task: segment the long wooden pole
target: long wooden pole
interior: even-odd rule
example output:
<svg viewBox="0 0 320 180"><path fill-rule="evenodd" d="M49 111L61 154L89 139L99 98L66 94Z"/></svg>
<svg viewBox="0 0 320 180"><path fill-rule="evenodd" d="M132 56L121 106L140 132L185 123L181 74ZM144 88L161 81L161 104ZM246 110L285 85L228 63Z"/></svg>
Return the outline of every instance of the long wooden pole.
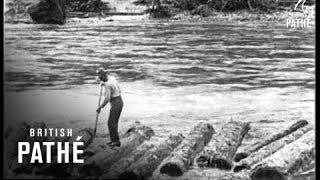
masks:
<svg viewBox="0 0 320 180"><path fill-rule="evenodd" d="M99 113L97 111L95 124L93 137L97 136L96 135L97 125ZM102 93L102 86L100 86L100 92L99 96L98 107L100 106Z"/></svg>

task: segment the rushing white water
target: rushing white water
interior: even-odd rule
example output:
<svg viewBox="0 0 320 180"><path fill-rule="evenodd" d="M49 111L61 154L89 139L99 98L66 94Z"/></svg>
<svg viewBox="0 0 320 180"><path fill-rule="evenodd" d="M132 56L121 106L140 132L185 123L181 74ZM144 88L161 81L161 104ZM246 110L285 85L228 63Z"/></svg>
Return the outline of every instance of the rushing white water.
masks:
<svg viewBox="0 0 320 180"><path fill-rule="evenodd" d="M95 81L95 69L101 66L106 68L117 77L121 84L125 106L119 122L120 127L138 120L154 129L157 137L166 137L169 133L187 132L199 121L209 121L216 127L230 119L252 122L250 137L243 142L244 146L297 120L305 119L314 125L315 45L315 29L288 29L284 26L257 24L216 24L200 23L196 24L163 22L125 22L121 21L107 22L101 20L96 23L71 22L64 26L21 24L5 25L5 125L21 121L43 121L50 126L81 128L94 125L99 89ZM108 107L100 114L98 133L107 133Z"/></svg>

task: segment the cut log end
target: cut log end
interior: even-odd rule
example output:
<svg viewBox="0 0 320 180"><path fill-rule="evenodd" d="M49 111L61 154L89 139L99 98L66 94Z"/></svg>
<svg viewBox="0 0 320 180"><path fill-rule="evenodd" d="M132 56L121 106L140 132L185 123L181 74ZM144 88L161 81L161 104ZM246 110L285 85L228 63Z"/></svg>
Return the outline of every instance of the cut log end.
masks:
<svg viewBox="0 0 320 180"><path fill-rule="evenodd" d="M263 168L259 168L252 173L250 177L251 177L252 180L271 180L269 179L278 180L287 180L286 176L277 169L275 168L265 167L261 167Z"/></svg>
<svg viewBox="0 0 320 180"><path fill-rule="evenodd" d="M204 167L208 165L208 161L209 157L206 155L200 155L196 160L198 166L200 167Z"/></svg>
<svg viewBox="0 0 320 180"><path fill-rule="evenodd" d="M244 152L240 152L242 153L237 153L234 158L235 163L236 162L238 162L243 159L244 159L249 156L249 154Z"/></svg>
<svg viewBox="0 0 320 180"><path fill-rule="evenodd" d="M233 168L233 172L236 172L234 173L239 172L242 170L247 169L251 169L249 168L251 167L246 164L239 164L241 165L237 165Z"/></svg>
<svg viewBox="0 0 320 180"><path fill-rule="evenodd" d="M164 165L160 168L160 173L166 174L170 176L176 177L181 176L183 175L183 171L180 168L180 167L173 163L168 163Z"/></svg>
<svg viewBox="0 0 320 180"><path fill-rule="evenodd" d="M212 167L217 168L224 170L231 170L232 166L232 162L229 161L224 158L214 158L213 160L212 158L211 164L208 166Z"/></svg>
<svg viewBox="0 0 320 180"><path fill-rule="evenodd" d="M198 157L197 160L196 160L199 167L207 167L218 168L224 170L231 170L232 168L232 162L224 158L214 157L213 158L209 156L205 155L202 155Z"/></svg>

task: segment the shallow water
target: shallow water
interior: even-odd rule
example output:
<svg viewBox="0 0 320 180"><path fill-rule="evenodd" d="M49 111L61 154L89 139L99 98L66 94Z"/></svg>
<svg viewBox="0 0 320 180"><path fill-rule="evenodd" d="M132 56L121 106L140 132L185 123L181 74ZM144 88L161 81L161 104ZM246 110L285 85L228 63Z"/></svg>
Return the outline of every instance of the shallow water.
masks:
<svg viewBox="0 0 320 180"><path fill-rule="evenodd" d="M145 22L126 22L120 21L91 23L71 22L63 26L21 24L5 25L5 112L6 124L14 123L18 121L44 121L50 126L81 128L94 125L99 88L95 79L95 69L103 66L116 76L121 84L125 106L120 121L121 126L137 120L152 127L156 133L156 137L166 137L171 133L185 133L199 121L209 121L216 128L230 119L252 122L252 129L249 133L250 137L244 140L243 145L247 145L260 138L298 120L305 119L314 125L315 49L315 29L287 29L284 24L243 24L199 23ZM98 133L107 133L108 110L103 110L99 117Z"/></svg>

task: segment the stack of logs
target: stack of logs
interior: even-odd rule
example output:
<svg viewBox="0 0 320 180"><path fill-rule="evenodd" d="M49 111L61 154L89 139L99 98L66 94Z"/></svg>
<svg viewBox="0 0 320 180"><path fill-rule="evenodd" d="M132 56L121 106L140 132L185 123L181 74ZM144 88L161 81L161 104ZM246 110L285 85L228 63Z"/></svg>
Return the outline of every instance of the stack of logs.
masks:
<svg viewBox="0 0 320 180"><path fill-rule="evenodd" d="M48 137L36 138L28 138L29 128L46 128L45 123L37 123L31 124L23 123L15 128L10 127L5 134L5 159L5 177L10 178L17 178L21 177L26 178L74 178L93 179L97 178L102 179L146 179L154 177L157 173L163 176L172 177L182 176L192 166L194 166L227 170L225 174L221 175L214 179L269 179L273 178L280 179L285 179L290 175L300 169L303 163L310 163L315 157L315 133L313 128L307 125L307 121L301 120L254 144L249 148L239 152L238 148L241 144L243 139L250 129L249 123L234 121L230 121L222 125L217 132L210 123L201 122L195 126L189 133L184 136L181 134L171 135L167 138L156 144L151 143L150 138L154 135L154 131L149 127L143 125L139 122L134 123L125 128L120 131L121 147L109 147L106 143L109 138L93 137L93 130L90 128L86 128L79 131L70 138L52 138ZM64 163L57 163L56 153L52 155L52 163L48 164L43 164L17 163L17 142L25 141L30 142L42 142L46 141L59 142L74 142L77 136L82 136L81 140L84 144L82 157L85 163L80 164Z"/></svg>

